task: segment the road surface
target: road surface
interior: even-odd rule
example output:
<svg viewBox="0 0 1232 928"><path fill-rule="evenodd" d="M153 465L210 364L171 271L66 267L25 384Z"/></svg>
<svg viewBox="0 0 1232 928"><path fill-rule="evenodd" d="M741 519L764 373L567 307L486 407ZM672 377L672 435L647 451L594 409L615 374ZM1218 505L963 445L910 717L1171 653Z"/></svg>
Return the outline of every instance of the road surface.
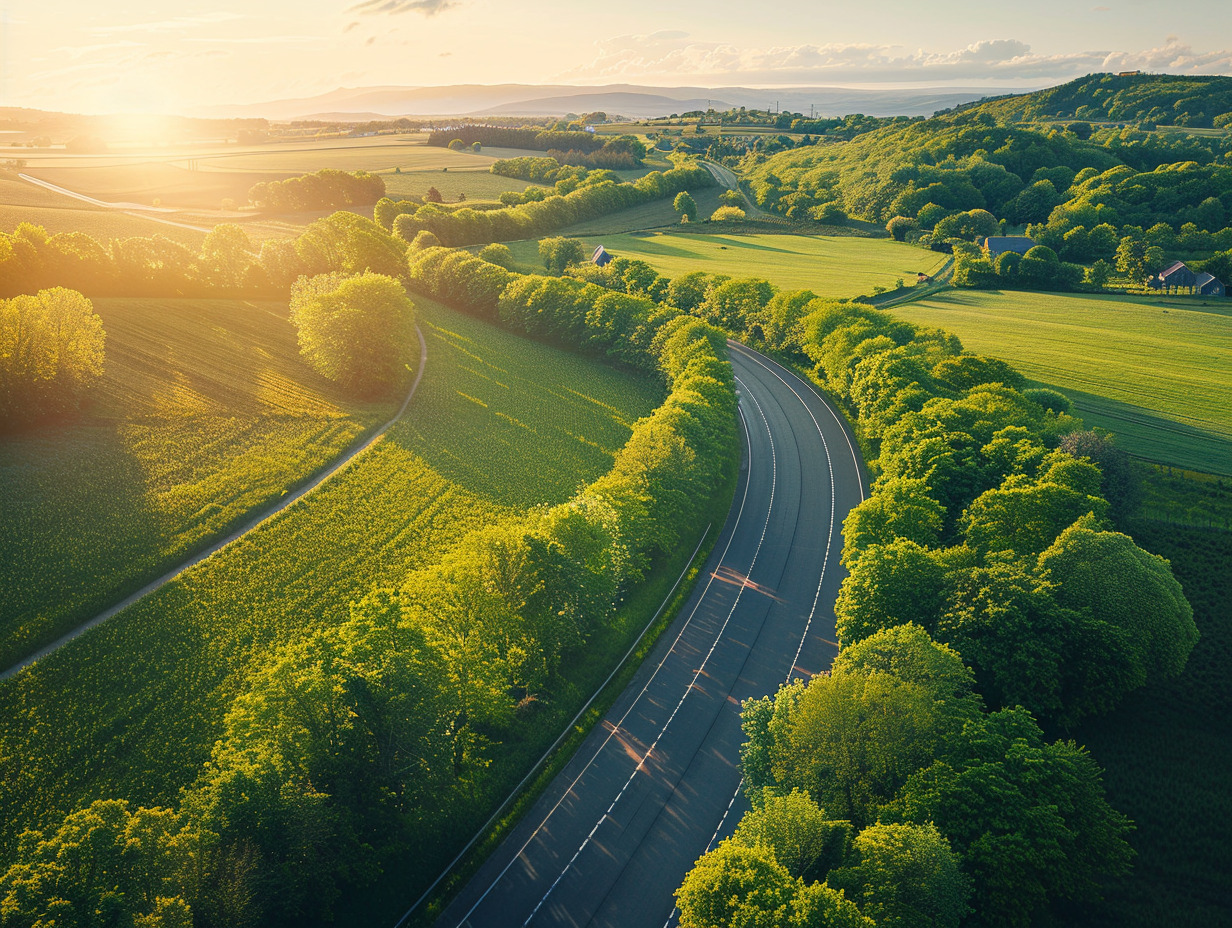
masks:
<svg viewBox="0 0 1232 928"><path fill-rule="evenodd" d="M562 773L437 921L437 927L604 926L608 928L659 928L674 920L673 893L690 867L720 833L730 833L743 808L739 794L740 701L770 693L789 677L807 676L828 668L836 652L833 603L843 576L839 563L842 520L863 497L863 478L854 445L840 419L806 383L759 354L732 343L746 451L733 508L697 589L625 692Z"/></svg>
<svg viewBox="0 0 1232 928"><path fill-rule="evenodd" d="M161 587L179 575L255 529L319 487L344 468L357 456L374 445L405 412L422 378L427 358L426 342L420 329L416 325L416 332L420 347L419 361L412 384L403 402L393 417L329 464L326 469L297 490L290 492L252 514L238 527L205 549L186 559L119 602L79 625L69 632L8 668L0 671L0 681L10 678L75 638L108 620Z"/></svg>

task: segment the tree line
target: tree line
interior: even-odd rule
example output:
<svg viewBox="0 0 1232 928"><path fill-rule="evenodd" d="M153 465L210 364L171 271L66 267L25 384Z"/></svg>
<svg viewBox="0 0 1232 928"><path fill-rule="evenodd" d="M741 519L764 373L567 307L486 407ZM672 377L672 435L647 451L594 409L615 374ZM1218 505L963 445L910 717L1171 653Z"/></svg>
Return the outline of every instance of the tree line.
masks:
<svg viewBox="0 0 1232 928"><path fill-rule="evenodd" d="M593 152L605 147L605 137L586 131L561 131L536 127L524 127L485 125L463 125L431 131L427 142L428 146L445 147L456 138L468 145L478 142L483 146L544 151L551 149L569 151Z"/></svg>
<svg viewBox="0 0 1232 928"><path fill-rule="evenodd" d="M395 216L392 230L403 240L410 243L420 231L430 231L442 244L453 247L540 236L578 222L677 194L686 189L713 186L714 178L700 165L689 165L664 172L652 172L633 182L619 183L608 180L579 186L570 192L499 209L481 210L471 208L449 209L429 203Z"/></svg>
<svg viewBox="0 0 1232 928"><path fill-rule="evenodd" d="M68 285L90 296L199 296L252 295L285 296L297 278L339 271L357 273L368 270L396 277L403 276L405 245L370 220L351 212L339 212L309 224L296 238L270 239L257 244L239 224L215 225L198 251L160 235L114 239L105 244L79 232L49 234L42 227L23 222L11 233L0 233L0 298Z"/></svg>
<svg viewBox="0 0 1232 928"><path fill-rule="evenodd" d="M1129 865L1128 822L1106 803L1094 761L1070 742L1046 740L1041 725L1063 730L1111 709L1146 682L1179 675L1198 637L1193 614L1167 562L1143 550L1118 529L1132 496L1122 456L1106 438L1081 430L1064 395L1026 387L1023 377L1003 362L965 353L954 335L911 325L866 305L820 300L808 291L777 292L767 281L696 272L667 280L640 261L617 259L604 268L574 264L565 273L625 295L642 294L795 359L850 411L875 476L871 495L845 520L843 563L849 571L835 606L841 652L832 672L745 705L746 744L741 765L754 811L731 840L700 861L679 893L682 925L1024 925L1045 911L1088 900Z"/></svg>
<svg viewBox="0 0 1232 928"><path fill-rule="evenodd" d="M454 841L459 812L492 803L488 765L494 745L514 734L525 711L561 685L561 663L584 658L586 642L660 555L676 550L717 487L732 479L738 458L734 388L724 333L695 318L575 282L516 275L464 253L438 248L411 252L410 284L517 331L584 351L610 355L664 380L668 397L650 416L637 422L609 472L561 505L537 508L474 532L437 563L415 570L398 587L376 590L352 607L349 620L308 640L288 642L252 677L231 706L209 761L175 808L150 808L105 798L24 836L0 882L0 925L109 923L153 928L321 923L382 875L386 867L415 857L416 850ZM368 277L303 280L295 286L296 314L301 320L355 301L357 284L387 291L392 282ZM589 299L614 297L608 313L594 313Z"/></svg>
<svg viewBox="0 0 1232 928"><path fill-rule="evenodd" d="M283 180L256 183L248 192L249 201L259 207L272 212L298 212L331 209L373 204L386 194L385 183L380 176L364 171L349 172L332 169L322 170Z"/></svg>

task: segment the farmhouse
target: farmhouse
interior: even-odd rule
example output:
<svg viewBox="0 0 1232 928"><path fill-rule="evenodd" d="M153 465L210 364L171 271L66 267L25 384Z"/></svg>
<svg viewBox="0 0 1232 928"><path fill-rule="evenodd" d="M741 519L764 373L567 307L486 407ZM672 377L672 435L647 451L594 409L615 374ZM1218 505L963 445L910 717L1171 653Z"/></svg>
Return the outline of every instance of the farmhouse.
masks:
<svg viewBox="0 0 1232 928"><path fill-rule="evenodd" d="M1185 288L1198 295L1223 297L1227 294L1224 283L1208 273L1196 273L1190 269L1182 261L1177 261L1162 270L1157 274L1148 279L1147 283L1152 289L1170 291L1179 290Z"/></svg>
<svg viewBox="0 0 1232 928"><path fill-rule="evenodd" d="M1201 273L1196 275L1195 286L1196 293L1200 295L1222 297L1226 296L1226 289L1224 283L1209 273Z"/></svg>
<svg viewBox="0 0 1232 928"><path fill-rule="evenodd" d="M1182 261L1176 261L1148 280L1148 285L1155 289L1171 290L1175 288L1194 288L1197 277Z"/></svg>
<svg viewBox="0 0 1232 928"><path fill-rule="evenodd" d="M591 259L592 263L599 267L604 267L613 260L613 257L606 251L602 245L596 247Z"/></svg>
<svg viewBox="0 0 1232 928"><path fill-rule="evenodd" d="M1024 236L996 236L985 238L983 247L990 259L994 260L1000 255L1007 252L1013 252L1024 256L1036 243L1031 238Z"/></svg>

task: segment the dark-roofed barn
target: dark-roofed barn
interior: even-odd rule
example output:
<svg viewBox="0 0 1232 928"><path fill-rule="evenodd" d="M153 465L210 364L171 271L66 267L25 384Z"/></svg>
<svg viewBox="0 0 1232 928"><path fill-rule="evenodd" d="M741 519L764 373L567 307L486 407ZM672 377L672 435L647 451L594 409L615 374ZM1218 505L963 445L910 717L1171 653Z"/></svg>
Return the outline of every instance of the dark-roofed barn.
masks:
<svg viewBox="0 0 1232 928"><path fill-rule="evenodd" d="M1008 252L1024 255L1036 244L1034 240L1025 236L994 236L985 238L984 248L990 259L994 260L1001 254Z"/></svg>
<svg viewBox="0 0 1232 928"><path fill-rule="evenodd" d="M1225 297L1226 293L1226 289L1224 283L1209 273L1199 273L1196 277L1194 285L1197 293L1201 295L1208 296Z"/></svg>
<svg viewBox="0 0 1232 928"><path fill-rule="evenodd" d="M592 263L600 267L604 267L614 259L600 244L595 250L592 256Z"/></svg>

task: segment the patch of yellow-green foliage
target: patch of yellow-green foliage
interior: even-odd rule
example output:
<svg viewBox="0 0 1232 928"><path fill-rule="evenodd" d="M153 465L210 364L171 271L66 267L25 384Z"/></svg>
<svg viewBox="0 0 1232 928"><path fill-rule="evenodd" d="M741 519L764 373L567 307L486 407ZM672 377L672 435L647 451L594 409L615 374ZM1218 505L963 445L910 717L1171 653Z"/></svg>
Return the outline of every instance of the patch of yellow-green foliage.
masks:
<svg viewBox="0 0 1232 928"><path fill-rule="evenodd" d="M917 271L933 274L944 264L945 255L884 239L851 237L762 234L741 235L737 234L674 233L586 235L588 250L601 243L612 256L643 260L669 279L696 271L725 274L733 278L760 277L784 290L809 289L822 298L852 297L870 293L876 285L893 290L897 280L914 281ZM515 258L528 264L535 262L529 250L534 244L512 243Z"/></svg>
<svg viewBox="0 0 1232 928"><path fill-rule="evenodd" d="M1115 432L1122 449L1148 460L1224 475L1232 474L1232 306L1221 300L1155 297L1089 296L1020 292L952 291L931 299L896 307L895 314L916 323L941 327L959 336L967 350L1007 360L1028 377L1067 393L1085 423Z"/></svg>
<svg viewBox="0 0 1232 928"><path fill-rule="evenodd" d="M51 425L7 437L0 445L0 483L4 487L0 523L0 667L7 667L97 613L224 532L248 513L276 499L336 457L364 431L392 413L390 403L357 404L302 362L285 304L234 300L107 299L93 301L107 334L105 372L82 415L70 426Z"/></svg>
<svg viewBox="0 0 1232 928"><path fill-rule="evenodd" d="M558 503L608 469L636 419L650 412L662 396L660 385L514 336L416 296L416 313L427 340L428 361L419 390L404 416L381 441L323 486L272 520L108 622L0 686L0 845L8 844L27 823L53 819L98 795L122 795L140 803L173 801L179 788L195 777L221 730L222 716L253 670L267 660L274 647L346 618L348 605L377 585L398 586L409 571L432 563L470 531L539 503Z"/></svg>

